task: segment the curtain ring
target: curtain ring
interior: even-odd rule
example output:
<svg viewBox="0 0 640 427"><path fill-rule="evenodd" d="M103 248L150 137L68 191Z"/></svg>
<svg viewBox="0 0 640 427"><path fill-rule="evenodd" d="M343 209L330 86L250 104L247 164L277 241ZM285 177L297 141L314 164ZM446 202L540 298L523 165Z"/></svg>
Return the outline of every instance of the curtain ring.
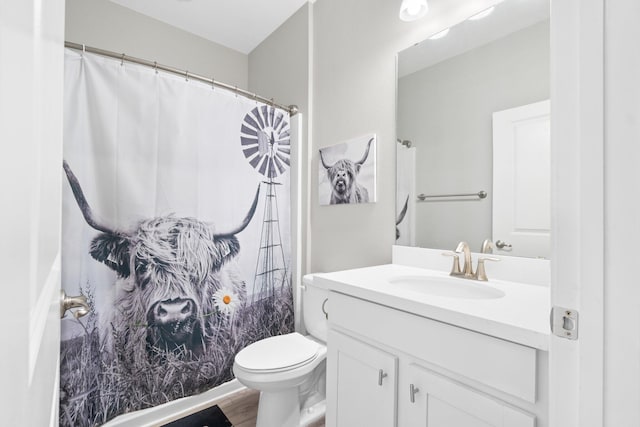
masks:
<svg viewBox="0 0 640 427"><path fill-rule="evenodd" d="M81 56L83 56L86 51L86 47L85 44L82 44L82 52Z"/></svg>
<svg viewBox="0 0 640 427"><path fill-rule="evenodd" d="M185 81L189 82L187 81L189 81L189 74L188 69L185 73Z"/></svg>
<svg viewBox="0 0 640 427"><path fill-rule="evenodd" d="M154 61L154 68L155 74L158 74L158 67L157 69L158 65L157 62Z"/></svg>
<svg viewBox="0 0 640 427"><path fill-rule="evenodd" d="M126 57L125 53L123 53L121 59L121 65L122 67L124 65L125 55Z"/></svg>
<svg viewBox="0 0 640 427"><path fill-rule="evenodd" d="M270 103L273 108L274 106L274 98L270 98Z"/></svg>
<svg viewBox="0 0 640 427"><path fill-rule="evenodd" d="M212 76L211 81L211 86L212 90L215 90L215 80Z"/></svg>
<svg viewBox="0 0 640 427"><path fill-rule="evenodd" d="M238 96L238 88L236 84L234 91L236 99Z"/></svg>
<svg viewBox="0 0 640 427"><path fill-rule="evenodd" d="M257 106L258 103L257 98L257 94L255 93L253 93L253 99L255 102Z"/></svg>

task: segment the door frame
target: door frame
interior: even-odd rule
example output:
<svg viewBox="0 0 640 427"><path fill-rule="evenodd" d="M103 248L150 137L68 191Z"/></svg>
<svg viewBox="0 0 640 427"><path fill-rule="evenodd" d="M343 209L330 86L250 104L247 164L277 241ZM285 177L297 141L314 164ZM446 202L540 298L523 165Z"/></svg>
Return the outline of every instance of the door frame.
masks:
<svg viewBox="0 0 640 427"><path fill-rule="evenodd" d="M2 362L0 370L3 385L0 389L0 425L56 426L58 422L58 369L60 317L60 201L63 125L62 117L63 77L64 0L38 1L1 0L0 5L0 135L4 158L0 173L0 198L4 206L0 211L0 223L5 225L0 246L0 259L3 306L0 312L0 321L5 330Z"/></svg>
<svg viewBox="0 0 640 427"><path fill-rule="evenodd" d="M579 328L577 341L572 341L551 335L549 377L550 396L549 417L551 426L586 427L604 425L604 234L604 0L556 0L551 2L551 45L552 234L551 305L579 310Z"/></svg>

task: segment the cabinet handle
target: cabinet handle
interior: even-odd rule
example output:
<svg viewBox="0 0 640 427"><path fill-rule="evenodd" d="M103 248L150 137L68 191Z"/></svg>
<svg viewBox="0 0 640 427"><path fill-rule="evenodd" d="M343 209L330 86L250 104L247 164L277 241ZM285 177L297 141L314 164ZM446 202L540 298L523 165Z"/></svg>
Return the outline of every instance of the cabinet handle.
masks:
<svg viewBox="0 0 640 427"><path fill-rule="evenodd" d="M381 386L382 386L383 379L388 376L388 374L383 372L383 370L381 369L379 369L378 376L378 385Z"/></svg>
<svg viewBox="0 0 640 427"><path fill-rule="evenodd" d="M419 391L419 388L414 386L414 384L410 384L410 401L411 403L415 403L415 393L416 395Z"/></svg>

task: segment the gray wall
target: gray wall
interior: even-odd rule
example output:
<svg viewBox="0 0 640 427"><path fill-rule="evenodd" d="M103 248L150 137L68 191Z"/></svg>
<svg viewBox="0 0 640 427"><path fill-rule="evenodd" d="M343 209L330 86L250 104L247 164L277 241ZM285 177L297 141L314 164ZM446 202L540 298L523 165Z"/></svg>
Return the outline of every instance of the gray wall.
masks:
<svg viewBox="0 0 640 427"><path fill-rule="evenodd" d="M318 0L313 7L313 68L312 105L313 109L310 208L310 271L329 271L391 262L391 247L395 241L395 137L396 53L440 30L450 26L496 2L489 0L472 0L464 2L432 2L428 18L411 23L401 22L398 17L400 1L378 0ZM377 155L377 188L378 202L374 204L318 206L318 149L368 133L376 133L378 138Z"/></svg>
<svg viewBox="0 0 640 427"><path fill-rule="evenodd" d="M309 93L310 77L309 54L309 36L310 20L312 5L306 4L283 24L249 54L249 91L273 98L278 102L287 105L294 104L298 106L302 119L302 131L304 136L298 147L293 147L300 150L303 161L302 173L299 177L296 172L296 165L292 163L292 182L298 182L303 190L302 211L303 224L301 228L302 238L302 259L307 261L307 234L308 202L307 198L308 176L308 170L306 160L308 156ZM307 273L307 264L302 262L302 274ZM297 198L293 197L291 203L295 205Z"/></svg>
<svg viewBox="0 0 640 427"><path fill-rule="evenodd" d="M204 75L241 88L247 88L248 80L248 59L247 55L199 37L106 0L66 0L65 40L70 41L134 56Z"/></svg>
<svg viewBox="0 0 640 427"><path fill-rule="evenodd" d="M474 250L479 251L483 239L492 237L492 113L498 111L548 99L550 78L549 59L549 21L529 27L400 79L398 85L398 134L414 143L416 149L416 193L434 194L469 193L484 190L490 195L484 200L458 201L444 201L416 203L416 242L418 246L454 250L458 241L468 241Z"/></svg>

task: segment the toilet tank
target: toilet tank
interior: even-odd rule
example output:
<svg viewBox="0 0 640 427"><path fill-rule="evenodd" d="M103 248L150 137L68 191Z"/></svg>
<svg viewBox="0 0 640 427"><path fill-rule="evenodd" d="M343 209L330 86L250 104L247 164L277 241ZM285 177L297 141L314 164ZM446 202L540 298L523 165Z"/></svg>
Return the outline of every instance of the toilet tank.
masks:
<svg viewBox="0 0 640 427"><path fill-rule="evenodd" d="M305 328L311 336L325 343L327 339L328 323L326 312L327 308L325 304L328 299L329 294L328 289L320 287L314 282L314 275L310 274L303 277L303 286L301 290L302 308L302 316Z"/></svg>

